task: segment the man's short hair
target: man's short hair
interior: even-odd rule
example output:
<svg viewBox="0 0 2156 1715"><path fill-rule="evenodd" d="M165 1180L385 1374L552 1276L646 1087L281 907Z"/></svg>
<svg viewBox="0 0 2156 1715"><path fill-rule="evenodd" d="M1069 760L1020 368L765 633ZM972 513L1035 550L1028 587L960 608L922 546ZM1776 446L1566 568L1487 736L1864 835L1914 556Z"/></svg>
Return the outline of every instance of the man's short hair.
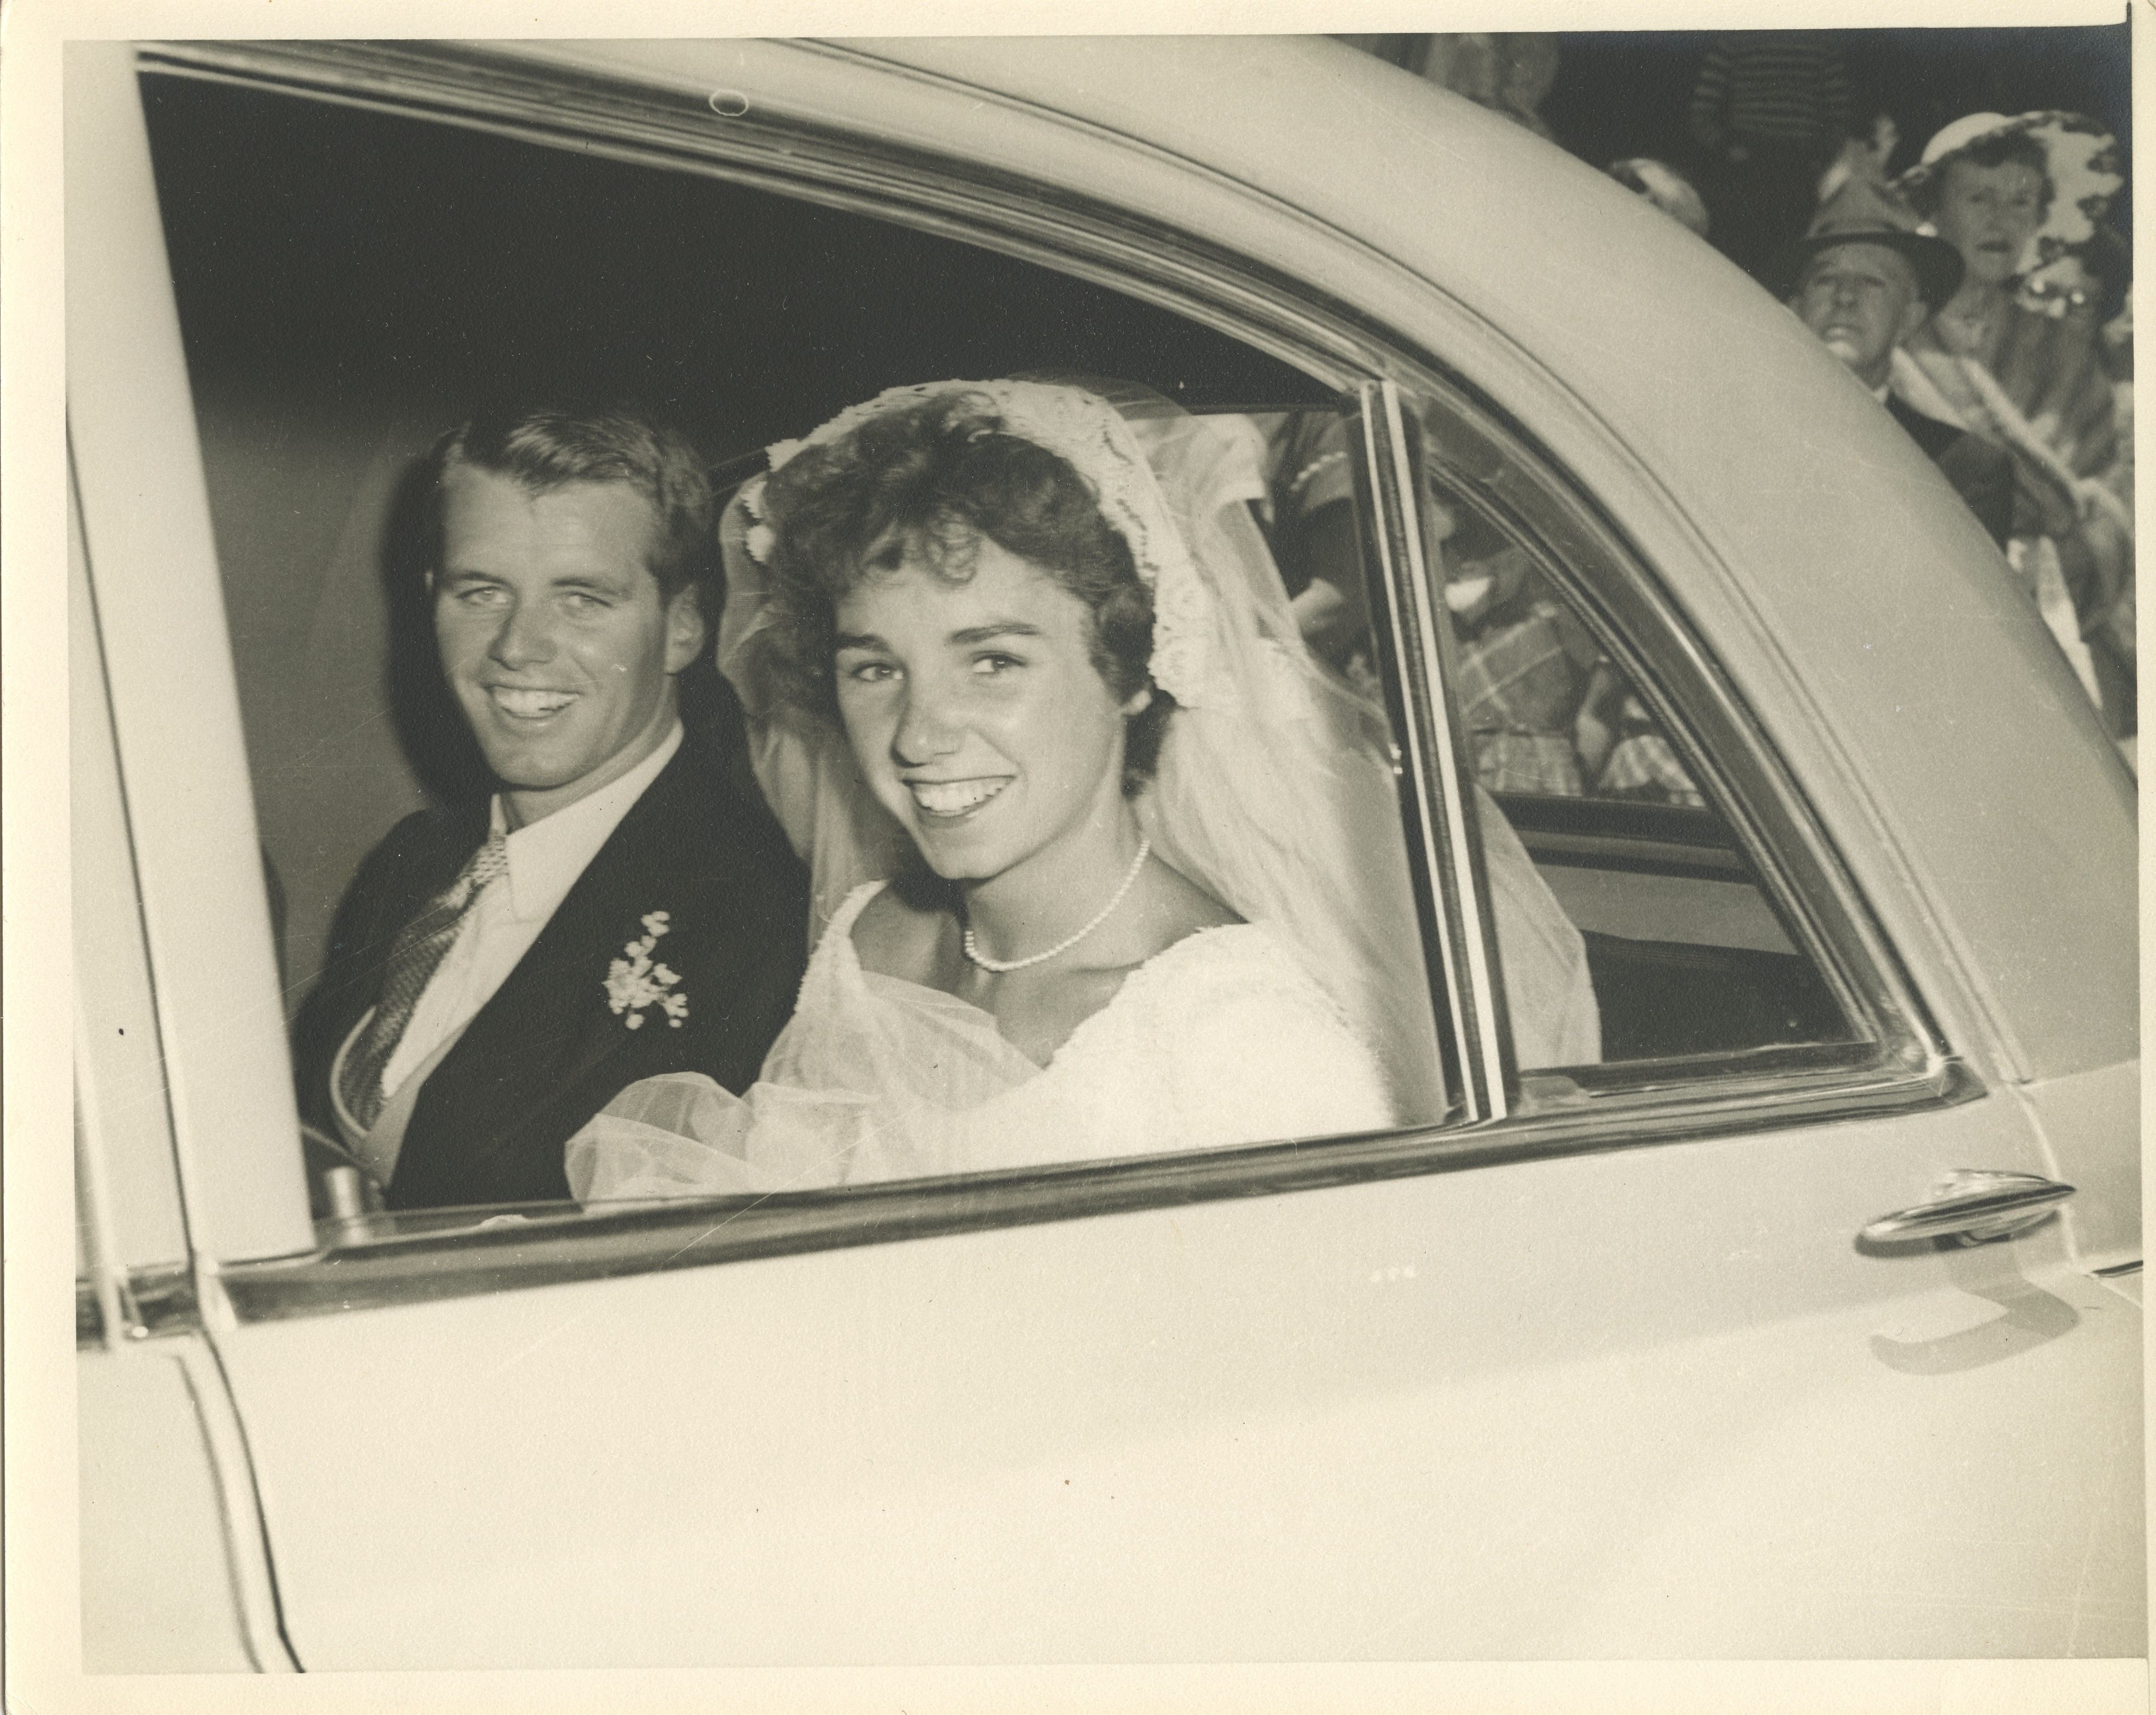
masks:
<svg viewBox="0 0 2156 1715"><path fill-rule="evenodd" d="M579 482L626 483L652 505L660 526L647 564L665 601L685 587L693 588L707 627L716 624L721 577L712 485L706 462L685 435L629 406L586 411L550 405L483 412L442 436L431 454L437 502L432 567L439 571L440 485L451 470L462 466L509 477L536 496Z"/></svg>

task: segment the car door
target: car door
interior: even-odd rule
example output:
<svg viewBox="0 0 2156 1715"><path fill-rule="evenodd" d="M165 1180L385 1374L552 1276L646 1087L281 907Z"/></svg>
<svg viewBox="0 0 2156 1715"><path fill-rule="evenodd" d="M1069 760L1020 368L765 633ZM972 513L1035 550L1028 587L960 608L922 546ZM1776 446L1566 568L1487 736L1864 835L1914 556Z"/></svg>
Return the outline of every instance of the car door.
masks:
<svg viewBox="0 0 2156 1715"><path fill-rule="evenodd" d="M70 398L94 583L153 965L183 1011L164 1045L172 1086L237 1104L180 1144L201 1316L244 1425L285 1638L303 1667L1657 1655L2132 1653L2140 1647L2138 1313L2089 1271L2066 1222L1976 1250L1858 1236L1960 1168L2058 1177L2058 1163L1917 880L1859 886L1816 806L1851 802L1847 783L1789 768L1815 752L1752 712L1790 706L1771 650L1721 657L1630 544L1671 536L1645 480L1591 487L1509 430L1563 389L1532 361L1474 389L1332 296L1366 262L1345 239L1323 288L1250 260L1320 242L1290 212L1045 113L818 49L612 47L493 56L420 49L160 49L151 66L608 150L655 170L753 178L773 195L919 228L1157 305L1300 372L1342 413L1374 619L1370 655L1401 749L1402 823L1450 1105L1445 1122L1366 1137L670 1209L475 1211L305 1226L300 1153L273 1034L275 986L214 552L199 496L155 542L126 531L131 449L187 480L202 465L177 334L155 270L136 270L127 301L72 304ZM1756 894L1834 999L1835 1040L1768 1042L1700 1062L1520 1069L1487 841L1446 609L1430 470L1481 485L1584 608L1706 788ZM84 199L84 246L148 244L149 169L125 64L84 63L135 180ZM221 925L240 937L236 1003L183 988ZM683 90L701 76L755 107L757 124L696 131ZM1152 173L1183 184L1187 226L1131 212ZM1430 294L1432 321L1487 346L1472 312ZM2116 1189L2097 1216L2118 1248L2136 1242ZM203 652L160 648L180 611ZM950 153L890 145L945 126ZM2115 1078L2097 1121L2119 1124Z"/></svg>

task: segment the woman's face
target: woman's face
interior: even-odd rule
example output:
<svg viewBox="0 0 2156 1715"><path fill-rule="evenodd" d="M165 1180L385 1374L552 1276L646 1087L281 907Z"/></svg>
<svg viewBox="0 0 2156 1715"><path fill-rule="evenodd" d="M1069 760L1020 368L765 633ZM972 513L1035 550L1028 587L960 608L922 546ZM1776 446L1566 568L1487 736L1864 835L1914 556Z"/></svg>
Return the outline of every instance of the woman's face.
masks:
<svg viewBox="0 0 2156 1715"><path fill-rule="evenodd" d="M2046 181L2043 174L2025 163L2013 161L1987 167L1956 161L1945 170L1935 222L1941 236L1959 250L1970 276L1991 285L2002 285L2017 273L2023 252L2043 222Z"/></svg>
<svg viewBox="0 0 2156 1715"><path fill-rule="evenodd" d="M1072 855L1120 825L1125 710L1091 660L1095 630L1090 609L1048 574L985 537L979 539L970 578L954 583L911 559L896 572L869 577L836 606L835 682L839 709L860 769L878 798L908 830L931 867L947 880L986 881L1048 856L1039 871L1049 881L1062 872L1053 855Z"/></svg>

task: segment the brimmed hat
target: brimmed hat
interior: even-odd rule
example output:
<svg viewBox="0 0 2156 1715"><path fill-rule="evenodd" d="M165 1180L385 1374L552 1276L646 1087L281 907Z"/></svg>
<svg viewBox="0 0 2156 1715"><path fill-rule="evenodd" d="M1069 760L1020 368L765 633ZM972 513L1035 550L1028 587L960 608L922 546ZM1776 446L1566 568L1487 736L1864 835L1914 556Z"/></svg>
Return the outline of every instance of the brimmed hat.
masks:
<svg viewBox="0 0 2156 1715"><path fill-rule="evenodd" d="M2043 148L2052 193L2046 219L2016 265L2020 273L2051 261L2066 249L2089 241L2123 182L2123 163L2117 141L2101 123L2085 116L2057 110L2038 110L2012 116L1985 112L1967 116L1941 129L1927 144L1919 162L1895 181L1895 188L1907 197L1944 173L1948 166L1979 145L2014 133L2025 133Z"/></svg>
<svg viewBox="0 0 2156 1715"><path fill-rule="evenodd" d="M1782 296L1792 295L1811 259L1826 250L1849 244L1876 244L1897 251L1912 264L1922 300L1934 311L1951 299L1962 283L1964 264L1957 249L1936 234L1906 205L1890 193L1861 178L1851 178L1819 208L1804 237L1788 247L1779 259L1774 275Z"/></svg>

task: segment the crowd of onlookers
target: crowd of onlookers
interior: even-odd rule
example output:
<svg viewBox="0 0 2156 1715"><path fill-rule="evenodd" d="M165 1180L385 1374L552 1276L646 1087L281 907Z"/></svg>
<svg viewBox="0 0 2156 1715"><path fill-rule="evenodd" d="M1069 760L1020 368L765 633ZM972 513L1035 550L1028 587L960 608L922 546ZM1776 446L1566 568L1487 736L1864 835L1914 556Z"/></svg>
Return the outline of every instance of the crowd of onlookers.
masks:
<svg viewBox="0 0 2156 1715"><path fill-rule="evenodd" d="M2131 250L2115 227L2126 175L2121 143L2100 121L2074 111L1969 112L1937 127L1910 160L1887 111L1860 98L1835 38L1825 33L1757 31L1716 37L1699 59L1685 117L1691 145L1674 159L1630 157L1608 163L1609 173L1714 245L1789 306L1933 459L1994 539L2113 735L2131 752L2136 723L2133 540ZM1641 760L1666 778L1635 790L1682 798L1681 773L1669 777L1652 741L1608 774L1625 745L1630 701L1544 605L1536 650L1542 679L1564 677L1576 701L1570 745L1517 742L1496 715L1485 774L1548 782L1537 790L1622 789ZM1548 136L1539 107L1557 73L1555 38L1493 35L1424 39L1402 64ZM1495 561L1488 595L1455 607L1472 632L1491 602L1519 601ZM1517 701L1537 682L1499 655L1493 675Z"/></svg>

